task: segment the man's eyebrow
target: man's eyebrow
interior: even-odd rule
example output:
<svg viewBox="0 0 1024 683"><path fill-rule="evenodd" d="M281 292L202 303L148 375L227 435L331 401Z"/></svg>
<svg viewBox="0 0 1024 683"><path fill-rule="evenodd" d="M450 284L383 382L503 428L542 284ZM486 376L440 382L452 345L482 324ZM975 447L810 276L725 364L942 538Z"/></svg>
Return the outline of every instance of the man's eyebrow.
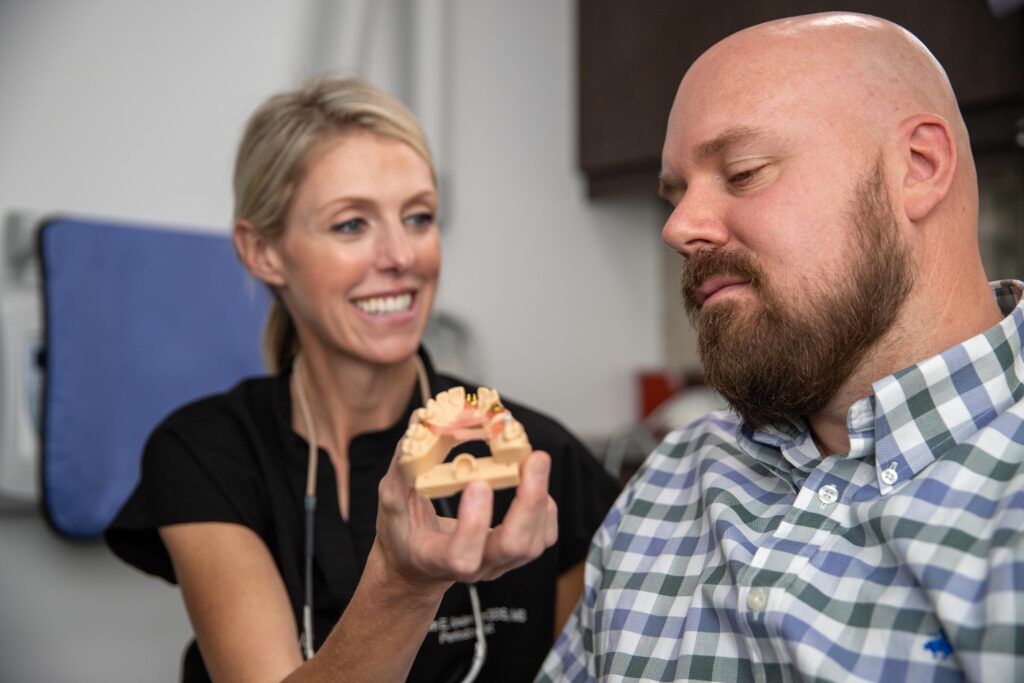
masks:
<svg viewBox="0 0 1024 683"><path fill-rule="evenodd" d="M761 128L742 126L728 129L712 139L697 144L694 149L693 155L696 160L701 161L717 155L728 147L757 138L767 138L771 137L767 131Z"/></svg>
<svg viewBox="0 0 1024 683"><path fill-rule="evenodd" d="M755 139L768 140L774 140L776 136L763 128L744 126L737 126L726 130L709 140L697 144L693 149L693 158L698 162L705 161L718 155L730 147L751 141ZM685 189L687 181L671 172L663 170L659 176L658 195L670 201L672 196Z"/></svg>

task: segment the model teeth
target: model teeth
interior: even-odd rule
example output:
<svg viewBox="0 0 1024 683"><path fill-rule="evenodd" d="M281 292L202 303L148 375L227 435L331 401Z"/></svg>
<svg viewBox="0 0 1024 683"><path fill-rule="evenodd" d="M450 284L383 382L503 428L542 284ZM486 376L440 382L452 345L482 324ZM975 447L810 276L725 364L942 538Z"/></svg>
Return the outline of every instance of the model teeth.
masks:
<svg viewBox="0 0 1024 683"><path fill-rule="evenodd" d="M355 301L355 305L361 310L367 313L374 314L385 314L409 311L413 298L411 293L406 293L395 296L385 297L374 297Z"/></svg>

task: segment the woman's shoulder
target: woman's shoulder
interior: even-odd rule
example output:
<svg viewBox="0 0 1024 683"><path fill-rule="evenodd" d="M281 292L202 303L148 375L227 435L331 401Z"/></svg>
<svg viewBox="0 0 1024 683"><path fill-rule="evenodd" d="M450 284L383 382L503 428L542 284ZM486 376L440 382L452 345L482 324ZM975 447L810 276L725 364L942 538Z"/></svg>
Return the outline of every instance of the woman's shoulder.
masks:
<svg viewBox="0 0 1024 683"><path fill-rule="evenodd" d="M257 377L243 380L229 390L195 399L174 410L149 433L143 452L143 470L161 470L183 468L188 460L201 469L212 467L259 469L258 464L288 450L288 419L282 416L288 409L281 404L286 400L286 382L281 386L279 377Z"/></svg>
<svg viewBox="0 0 1024 683"><path fill-rule="evenodd" d="M275 378L246 379L228 391L199 398L177 409L152 431L143 450L139 489L159 524L186 521L234 521L244 518L254 529L262 529L252 516L265 508L265 496L275 495L291 465L291 452L281 432L283 421L275 416Z"/></svg>
<svg viewBox="0 0 1024 683"><path fill-rule="evenodd" d="M222 433L226 429L249 423L266 423L278 411L276 391L280 379L276 377L262 376L242 380L229 390L196 398L176 408L157 425L152 434L173 434L191 436Z"/></svg>
<svg viewBox="0 0 1024 683"><path fill-rule="evenodd" d="M106 532L107 543L123 560L174 582L174 572L168 555L155 530L162 526L193 522L227 522L247 526L263 537L268 533L268 497L278 479L265 476L270 450L262 443L272 427L259 414L273 409L275 378L262 377L244 380L227 391L198 398L176 409L151 432L142 454L140 479L134 491Z"/></svg>

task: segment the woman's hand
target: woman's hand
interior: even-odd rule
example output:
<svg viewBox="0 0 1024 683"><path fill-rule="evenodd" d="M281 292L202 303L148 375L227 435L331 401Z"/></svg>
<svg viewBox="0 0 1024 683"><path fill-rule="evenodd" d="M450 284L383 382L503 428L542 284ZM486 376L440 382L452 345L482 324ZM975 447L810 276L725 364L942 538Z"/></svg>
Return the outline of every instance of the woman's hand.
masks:
<svg viewBox="0 0 1024 683"><path fill-rule="evenodd" d="M464 489L456 519L438 517L431 502L406 483L394 457L388 472L380 483L376 546L381 569L387 579L400 581L413 590L432 587L444 590L454 582L473 582L492 579L537 557L557 540L557 507L547 490L551 456L541 451L535 451L523 462L521 479L513 502L501 524L491 529L493 492L486 482L472 482Z"/></svg>
<svg viewBox="0 0 1024 683"><path fill-rule="evenodd" d="M491 529L493 493L488 483L473 482L463 492L456 520L437 516L431 503L407 485L395 461L380 483L377 534L356 592L339 621L315 656L294 672L288 681L352 680L395 681L405 680L446 590L456 581L470 582L492 579L537 557L557 539L557 507L548 494L549 454L538 451L531 454L524 463L515 498L501 525Z"/></svg>

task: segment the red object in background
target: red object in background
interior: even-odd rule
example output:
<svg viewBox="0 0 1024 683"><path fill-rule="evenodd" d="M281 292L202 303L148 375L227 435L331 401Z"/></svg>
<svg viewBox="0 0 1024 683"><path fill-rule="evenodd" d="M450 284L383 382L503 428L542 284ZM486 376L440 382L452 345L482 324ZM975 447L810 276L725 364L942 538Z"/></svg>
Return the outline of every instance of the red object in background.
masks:
<svg viewBox="0 0 1024 683"><path fill-rule="evenodd" d="M676 392L677 387L667 371L648 371L638 373L640 400L640 412L639 419L646 418L662 403Z"/></svg>

